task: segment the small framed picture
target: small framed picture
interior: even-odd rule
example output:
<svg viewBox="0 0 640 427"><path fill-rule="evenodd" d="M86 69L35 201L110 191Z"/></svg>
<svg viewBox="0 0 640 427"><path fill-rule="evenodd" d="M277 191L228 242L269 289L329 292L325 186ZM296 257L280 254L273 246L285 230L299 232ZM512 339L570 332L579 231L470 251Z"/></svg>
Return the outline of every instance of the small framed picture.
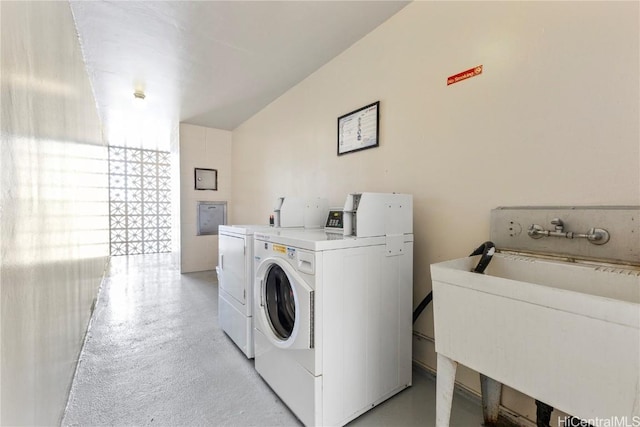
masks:
<svg viewBox="0 0 640 427"><path fill-rule="evenodd" d="M197 190L217 190L217 169L194 168L194 188Z"/></svg>
<svg viewBox="0 0 640 427"><path fill-rule="evenodd" d="M373 103L346 114L338 118L338 131L337 154L341 155L349 153L379 146L379 101Z"/></svg>

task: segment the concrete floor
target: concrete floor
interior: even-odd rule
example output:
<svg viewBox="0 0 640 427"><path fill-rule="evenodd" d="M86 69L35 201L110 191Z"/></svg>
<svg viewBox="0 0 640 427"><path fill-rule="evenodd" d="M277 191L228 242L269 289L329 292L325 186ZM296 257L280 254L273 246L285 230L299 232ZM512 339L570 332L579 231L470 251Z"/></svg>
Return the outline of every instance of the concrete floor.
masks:
<svg viewBox="0 0 640 427"><path fill-rule="evenodd" d="M107 277L101 289L73 384L62 425L116 425L191 426L195 425L236 426L300 426L299 422L255 371L252 360L247 360L218 326L216 277L214 271L181 275L168 254L112 257ZM414 369L413 386L351 422L351 426L433 426L435 418L435 381L421 370ZM479 402L455 395L451 426L478 426L483 423Z"/></svg>

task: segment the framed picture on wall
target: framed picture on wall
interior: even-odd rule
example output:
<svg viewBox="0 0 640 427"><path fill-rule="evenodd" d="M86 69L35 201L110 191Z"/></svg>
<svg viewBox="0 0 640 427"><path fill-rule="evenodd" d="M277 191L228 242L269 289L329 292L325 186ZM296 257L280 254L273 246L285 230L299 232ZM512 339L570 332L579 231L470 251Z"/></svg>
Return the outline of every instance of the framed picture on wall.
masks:
<svg viewBox="0 0 640 427"><path fill-rule="evenodd" d="M217 190L217 169L194 168L194 185L196 190Z"/></svg>
<svg viewBox="0 0 640 427"><path fill-rule="evenodd" d="M379 101L373 103L353 111L338 118L338 130L337 155L341 155L349 153L379 146Z"/></svg>

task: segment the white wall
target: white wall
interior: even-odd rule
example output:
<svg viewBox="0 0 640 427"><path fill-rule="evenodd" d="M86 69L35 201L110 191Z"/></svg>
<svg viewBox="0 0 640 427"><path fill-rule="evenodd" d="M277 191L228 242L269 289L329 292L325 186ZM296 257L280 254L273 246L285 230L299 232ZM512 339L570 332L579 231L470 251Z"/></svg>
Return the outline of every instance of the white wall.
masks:
<svg viewBox="0 0 640 427"><path fill-rule="evenodd" d="M179 135L180 147L180 199L181 273L198 271L213 270L217 264L218 244L218 235L207 235L197 236L197 201L229 201L231 194L231 132L188 124L181 122ZM194 168L216 169L218 174L218 191L194 190Z"/></svg>
<svg viewBox="0 0 640 427"><path fill-rule="evenodd" d="M1 2L1 50L2 116L1 177L0 289L1 303L1 374L0 425L55 425L60 423L94 300L106 266L108 251L108 199L107 150L102 138L95 102L83 61L69 2Z"/></svg>
<svg viewBox="0 0 640 427"><path fill-rule="evenodd" d="M393 191L414 194L415 261L414 266L414 301L416 305L430 289L429 264L467 255L489 236L489 210L504 205L640 205L639 82L638 2L414 2L234 131L232 160L233 198L232 223L262 223L272 209L272 201L278 194L314 194L328 196L332 204L342 205L346 193L356 191ZM380 147L336 157L336 117L377 100L381 100ZM507 390L502 403L529 418L535 419L533 400ZM431 340L414 339L414 359L419 363L435 369L435 358ZM446 77L481 64L485 67L482 75L447 87ZM429 307L414 326L418 334L433 337L432 313ZM477 374L461 368L457 379L466 387L479 391Z"/></svg>

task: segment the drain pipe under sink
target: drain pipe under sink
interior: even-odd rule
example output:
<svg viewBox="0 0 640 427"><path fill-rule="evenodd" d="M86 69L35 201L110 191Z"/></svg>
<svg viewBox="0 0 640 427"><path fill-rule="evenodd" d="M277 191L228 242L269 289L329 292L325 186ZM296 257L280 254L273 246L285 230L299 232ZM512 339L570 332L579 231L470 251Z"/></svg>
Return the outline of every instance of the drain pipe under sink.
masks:
<svg viewBox="0 0 640 427"><path fill-rule="evenodd" d="M536 399L535 401L536 407L536 423L537 427L550 427L550 423L551 415L554 409L553 407L547 404Z"/></svg>

